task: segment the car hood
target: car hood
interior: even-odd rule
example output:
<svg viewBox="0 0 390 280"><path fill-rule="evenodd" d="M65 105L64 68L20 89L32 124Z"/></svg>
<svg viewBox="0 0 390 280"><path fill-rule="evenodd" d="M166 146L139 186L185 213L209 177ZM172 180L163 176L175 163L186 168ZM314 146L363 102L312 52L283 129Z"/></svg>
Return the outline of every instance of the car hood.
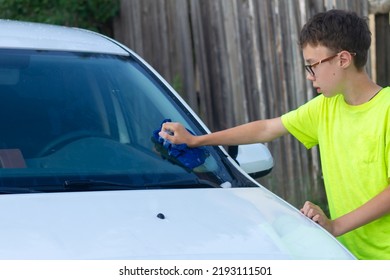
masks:
<svg viewBox="0 0 390 280"><path fill-rule="evenodd" d="M350 259L354 257L329 234L289 205L265 189L260 188L202 189L180 189L140 190L4 195L0 196L0 259L171 259Z"/></svg>

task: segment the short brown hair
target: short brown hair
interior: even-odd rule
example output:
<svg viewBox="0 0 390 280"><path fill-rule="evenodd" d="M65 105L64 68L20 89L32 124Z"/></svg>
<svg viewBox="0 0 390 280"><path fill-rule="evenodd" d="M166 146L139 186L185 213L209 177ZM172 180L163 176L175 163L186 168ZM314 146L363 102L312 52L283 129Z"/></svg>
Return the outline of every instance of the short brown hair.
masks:
<svg viewBox="0 0 390 280"><path fill-rule="evenodd" d="M354 61L356 67L359 69L363 68L367 62L368 52L371 42L371 33L368 26L366 18L360 17L354 12L334 9L328 11L316 14L304 25L301 31L299 41L300 47L303 48L308 45L316 46L321 45L337 52L345 50L356 54Z"/></svg>

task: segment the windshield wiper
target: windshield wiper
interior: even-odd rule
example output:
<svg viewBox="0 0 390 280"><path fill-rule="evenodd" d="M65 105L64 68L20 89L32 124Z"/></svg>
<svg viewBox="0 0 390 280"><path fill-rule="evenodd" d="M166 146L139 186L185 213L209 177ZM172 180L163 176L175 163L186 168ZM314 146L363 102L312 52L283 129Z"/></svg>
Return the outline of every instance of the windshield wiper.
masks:
<svg viewBox="0 0 390 280"><path fill-rule="evenodd" d="M181 180L176 180L164 181L156 183L152 183L143 185L143 187L150 188L171 188L169 187L176 188L198 188L202 187L211 188L221 188L221 186L216 183L206 180L195 178L197 179Z"/></svg>
<svg viewBox="0 0 390 280"><path fill-rule="evenodd" d="M0 187L0 194L14 194L31 193L36 193L41 192L32 188L20 187Z"/></svg>
<svg viewBox="0 0 390 280"><path fill-rule="evenodd" d="M62 185L43 184L39 184L29 187L23 186L17 187L19 186L0 186L0 194L10 194L33 193L69 192L76 191L98 191L121 190L134 190L157 189L202 188L221 188L221 186L210 181L196 178L184 180L180 179L142 184L132 184L112 181L89 179L65 180Z"/></svg>
<svg viewBox="0 0 390 280"><path fill-rule="evenodd" d="M110 190L120 190L141 189L133 185L116 182L95 180L91 180L87 179L87 180L65 180L62 186L47 184L39 184L32 186L28 187L24 186L0 186L0 194L10 194L33 193L45 193L75 191L87 191Z"/></svg>
<svg viewBox="0 0 390 280"><path fill-rule="evenodd" d="M87 179L82 179L78 180L64 180L64 187L65 191L81 191L104 190L132 190L139 189L137 190L148 189L155 189L178 188L197 188L201 187L214 188L221 188L218 184L205 180L196 179L184 180L177 180L165 181L153 183L141 184L137 185L118 182L110 181ZM108 189L106 187L114 187Z"/></svg>
<svg viewBox="0 0 390 280"><path fill-rule="evenodd" d="M77 180L65 180L63 185L66 192L67 191L76 191L99 190L101 186L103 190L107 190L107 187L116 187L113 189L120 190L138 189L140 188L130 184L129 184L111 181L100 180L86 179L81 179ZM112 188L108 189L111 190Z"/></svg>

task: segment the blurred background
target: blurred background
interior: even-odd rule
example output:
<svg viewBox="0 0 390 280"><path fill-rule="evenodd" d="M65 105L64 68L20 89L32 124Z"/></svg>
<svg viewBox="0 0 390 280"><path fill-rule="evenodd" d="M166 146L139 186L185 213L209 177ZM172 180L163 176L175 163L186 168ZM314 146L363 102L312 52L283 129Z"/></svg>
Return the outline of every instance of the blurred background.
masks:
<svg viewBox="0 0 390 280"><path fill-rule="evenodd" d="M99 32L114 38L139 54L165 78L188 103L213 132L253 120L277 117L301 105L317 94L306 79L303 58L298 43L299 31L308 18L319 12L335 8L351 10L367 18L372 34L372 43L367 71L380 86L390 86L390 0L164 0L0 0L0 18L23 20L79 27ZM308 199L326 208L327 203L324 191L318 149L307 150L290 135L267 144L275 160L275 167L269 175L259 179L260 183L298 208Z"/></svg>

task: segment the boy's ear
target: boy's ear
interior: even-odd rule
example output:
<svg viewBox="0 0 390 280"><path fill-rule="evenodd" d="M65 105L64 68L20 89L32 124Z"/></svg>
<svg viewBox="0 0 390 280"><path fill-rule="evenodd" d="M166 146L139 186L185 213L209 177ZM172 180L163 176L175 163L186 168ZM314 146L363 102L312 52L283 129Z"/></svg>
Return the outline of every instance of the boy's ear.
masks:
<svg viewBox="0 0 390 280"><path fill-rule="evenodd" d="M350 52L345 51L341 51L339 55L339 62L341 67L345 68L351 65L353 57Z"/></svg>

